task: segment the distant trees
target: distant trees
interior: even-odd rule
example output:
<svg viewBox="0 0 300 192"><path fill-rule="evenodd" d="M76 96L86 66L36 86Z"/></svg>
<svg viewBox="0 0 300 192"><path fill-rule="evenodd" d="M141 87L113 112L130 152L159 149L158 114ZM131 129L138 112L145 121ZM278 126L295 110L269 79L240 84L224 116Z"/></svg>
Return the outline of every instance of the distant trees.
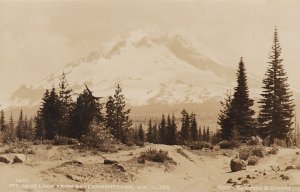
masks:
<svg viewBox="0 0 300 192"><path fill-rule="evenodd" d="M260 108L258 120L260 127L260 136L265 137L270 136L270 144L273 144L275 138L282 139L286 138L292 130L291 126L293 125L292 119L294 116L294 106L292 96L287 79L286 73L284 69L283 63L283 59L281 57L281 47L279 42L278 33L277 29L275 28L273 40L273 44L269 56L269 66L263 80L263 91L261 95L262 97L259 102L260 104Z"/></svg>

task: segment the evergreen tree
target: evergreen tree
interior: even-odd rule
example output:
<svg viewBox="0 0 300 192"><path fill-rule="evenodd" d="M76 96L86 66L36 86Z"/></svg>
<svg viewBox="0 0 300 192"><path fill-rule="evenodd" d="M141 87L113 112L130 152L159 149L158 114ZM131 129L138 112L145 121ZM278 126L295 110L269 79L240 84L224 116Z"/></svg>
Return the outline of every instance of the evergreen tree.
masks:
<svg viewBox="0 0 300 192"><path fill-rule="evenodd" d="M284 69L283 63L283 59L281 57L281 47L279 41L277 29L275 28L273 40L273 45L270 52L269 57L269 66L263 80L263 91L261 95L262 99L259 101L260 105L260 110L259 114L258 121L260 125L260 136L265 137L270 136L270 145L274 143L274 138L283 139L287 137L287 136L292 130L291 126L293 125L292 119L294 115L294 106L292 96L287 79L286 73Z"/></svg>
<svg viewBox="0 0 300 192"><path fill-rule="evenodd" d="M174 145L177 144L176 137L177 126L176 125L174 113L172 116L170 125L168 131L169 143L170 145Z"/></svg>
<svg viewBox="0 0 300 192"><path fill-rule="evenodd" d="M131 126L132 126L132 122L129 118L129 116L131 109L126 109L126 104L124 94L122 93L122 89L119 84L118 84L113 98L109 96L109 100L106 104L106 113L107 111L106 118L106 124L112 131L112 132L117 140L121 140L124 143L126 143L128 139L128 131Z"/></svg>
<svg viewBox="0 0 300 192"><path fill-rule="evenodd" d="M199 130L198 133L199 131L198 135L198 139L199 141L203 141L203 138L201 126L199 126Z"/></svg>
<svg viewBox="0 0 300 192"><path fill-rule="evenodd" d="M21 140L25 138L24 123L24 121L23 110L21 109L18 122L16 128L16 130L17 138Z"/></svg>
<svg viewBox="0 0 300 192"><path fill-rule="evenodd" d="M206 141L209 142L210 140L210 131L209 127L207 127L206 132Z"/></svg>
<svg viewBox="0 0 300 192"><path fill-rule="evenodd" d="M103 121L103 115L101 112L102 107L102 103L100 103L100 98L94 96L87 86L85 86L83 93L81 93L78 97L76 102L73 107L71 111L70 120L71 118L70 129L70 136L74 138L81 138L81 136L87 134L92 123L94 122L100 125Z"/></svg>
<svg viewBox="0 0 300 192"><path fill-rule="evenodd" d="M254 102L253 100L249 98L249 92L247 83L247 79L246 70L244 65L243 58L241 58L239 63L239 67L237 73L237 86L236 86L231 104L230 115L231 120L235 126L238 130L240 135L240 140L245 141L249 140L251 136L255 135L255 120L253 116L256 113L250 108L253 106Z"/></svg>
<svg viewBox="0 0 300 192"><path fill-rule="evenodd" d="M60 113L61 115L59 121L58 120L60 131L59 129L59 134L65 136L66 136L68 131L67 128L69 127L70 119L70 115L71 109L73 102L72 98L73 90L69 88L69 85L67 81L66 74L64 71L59 79L60 81L59 86L60 90L59 91L60 109Z"/></svg>
<svg viewBox="0 0 300 192"><path fill-rule="evenodd" d="M220 134L222 139L226 140L230 140L232 136L233 121L232 120L231 114L232 102L232 95L227 93L225 98L223 102L222 100L221 103L222 108L220 111L218 118L218 123L220 126ZM204 141L204 133L202 136Z"/></svg>
<svg viewBox="0 0 300 192"><path fill-rule="evenodd" d="M151 119L150 119L148 124L147 135L147 141L150 143L155 143L156 138L155 137L153 128Z"/></svg>
<svg viewBox="0 0 300 192"><path fill-rule="evenodd" d="M139 140L144 142L145 140L145 134L143 129L142 124L140 124L138 132L138 138Z"/></svg>
<svg viewBox="0 0 300 192"><path fill-rule="evenodd" d="M8 142L12 142L16 141L17 137L16 135L15 126L12 114L11 114L8 126L7 135L8 137L7 138Z"/></svg>
<svg viewBox="0 0 300 192"><path fill-rule="evenodd" d="M181 138L183 141L187 141L191 140L190 123L190 119L189 115L185 109L183 109L182 113L181 111L182 116L181 123Z"/></svg>
<svg viewBox="0 0 300 192"><path fill-rule="evenodd" d="M197 141L198 139L198 131L197 127L198 127L197 123L196 116L193 112L190 116L190 120L191 138L193 141Z"/></svg>
<svg viewBox="0 0 300 192"><path fill-rule="evenodd" d="M155 123L153 126L153 135L154 139L153 143L157 144L158 142L159 144L159 136L157 128L157 126Z"/></svg>
<svg viewBox="0 0 300 192"><path fill-rule="evenodd" d="M42 112L38 111L37 115L34 120L35 123L35 127L34 128L36 132L35 133L35 138L37 139L44 140L46 137L45 124L44 120L41 116L40 113Z"/></svg>
<svg viewBox="0 0 300 192"><path fill-rule="evenodd" d="M106 128L110 130L111 134L115 136L114 137L118 139L117 134L118 134L117 129L115 122L115 117L116 119L115 112L115 102L113 97L111 96L109 96L105 106L106 110L105 121Z"/></svg>
<svg viewBox="0 0 300 192"><path fill-rule="evenodd" d="M54 139L55 134L56 135L62 135L61 125L60 120L62 115L61 106L61 102L59 99L59 95L57 95L54 85L50 93L47 89L44 95L42 105L40 111L41 118L44 120L46 138L51 140Z"/></svg>
<svg viewBox="0 0 300 192"><path fill-rule="evenodd" d="M1 131L5 132L6 130L6 126L5 121L4 112L2 109L1 111L0 114L1 112L0 119L0 131Z"/></svg>
<svg viewBox="0 0 300 192"><path fill-rule="evenodd" d="M207 133L204 125L203 130L202 138L203 136L203 141L207 141Z"/></svg>
<svg viewBox="0 0 300 192"><path fill-rule="evenodd" d="M165 144L166 142L166 122L164 114L162 116L161 122L159 126L159 136L160 142L161 144Z"/></svg>

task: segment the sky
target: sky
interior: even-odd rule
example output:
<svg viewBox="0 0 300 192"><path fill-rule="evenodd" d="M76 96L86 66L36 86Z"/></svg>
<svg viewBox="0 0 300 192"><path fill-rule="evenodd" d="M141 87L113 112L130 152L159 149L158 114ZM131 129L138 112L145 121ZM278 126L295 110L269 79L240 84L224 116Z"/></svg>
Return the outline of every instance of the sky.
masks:
<svg viewBox="0 0 300 192"><path fill-rule="evenodd" d="M262 77L267 67L268 56L272 43L272 37L275 25L278 29L280 41L282 46L284 63L291 85L300 90L299 80L300 62L300 1L294 0L189 0L182 1L166 0L136 0L62 1L6 1L0 0L0 87L5 90L12 90L25 83L35 83L69 63L100 47L101 43L105 42L117 35L125 34L133 30L138 30L154 26L167 33L180 33L190 40L198 51L208 55L222 64L236 68L240 57L243 56L248 71Z"/></svg>

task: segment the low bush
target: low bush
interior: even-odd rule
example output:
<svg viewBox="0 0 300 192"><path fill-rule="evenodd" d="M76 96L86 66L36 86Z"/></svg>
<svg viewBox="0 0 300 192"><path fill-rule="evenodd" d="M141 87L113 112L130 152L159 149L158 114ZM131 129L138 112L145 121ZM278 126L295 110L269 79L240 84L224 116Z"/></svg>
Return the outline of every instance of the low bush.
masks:
<svg viewBox="0 0 300 192"><path fill-rule="evenodd" d="M262 143L262 139L260 137L256 136L255 138L253 135L247 143L249 145L261 145Z"/></svg>
<svg viewBox="0 0 300 192"><path fill-rule="evenodd" d="M250 156L249 157L247 161L248 161L248 165L256 165L258 163L259 159L257 156L252 155Z"/></svg>
<svg viewBox="0 0 300 192"><path fill-rule="evenodd" d="M168 156L168 152L166 151L154 149L152 149L151 148L146 151L141 153L138 159L140 159L137 161L147 160L149 161L163 163L167 161L173 161L173 159Z"/></svg>
<svg viewBox="0 0 300 192"><path fill-rule="evenodd" d="M114 150L111 144L113 139L113 137L109 131L104 127L95 123L92 123L90 127L90 128L89 132L81 137L81 140L84 146L88 148L95 148L101 151L103 151L107 152L110 148Z"/></svg>
<svg viewBox="0 0 300 192"><path fill-rule="evenodd" d="M279 147L277 145L273 145L272 147L268 152L268 154L277 154L279 151Z"/></svg>
<svg viewBox="0 0 300 192"><path fill-rule="evenodd" d="M266 151L264 147L265 146L259 145L255 146L251 146L251 151L253 156L254 155L258 157L264 157L266 153Z"/></svg>
<svg viewBox="0 0 300 192"><path fill-rule="evenodd" d="M233 141L223 140L219 142L218 145L219 145L221 149L231 149L236 148L240 146L240 143L237 141Z"/></svg>
<svg viewBox="0 0 300 192"><path fill-rule="evenodd" d="M68 145L77 144L79 143L78 140L75 139L62 136L55 136L54 139L53 144L56 145Z"/></svg>
<svg viewBox="0 0 300 192"><path fill-rule="evenodd" d="M213 145L210 143L203 141L200 141L196 142L192 142L186 145L188 146L193 150L200 150L204 148L211 149L213 149Z"/></svg>
<svg viewBox="0 0 300 192"><path fill-rule="evenodd" d="M142 147L144 146L144 142L140 140L135 140L134 143L136 145Z"/></svg>

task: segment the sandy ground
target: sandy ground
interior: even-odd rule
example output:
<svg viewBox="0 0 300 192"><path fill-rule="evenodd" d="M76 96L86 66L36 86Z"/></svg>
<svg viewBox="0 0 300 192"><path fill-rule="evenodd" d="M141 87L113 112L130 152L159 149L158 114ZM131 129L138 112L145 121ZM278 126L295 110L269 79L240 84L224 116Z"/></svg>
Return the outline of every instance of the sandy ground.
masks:
<svg viewBox="0 0 300 192"><path fill-rule="evenodd" d="M180 146L172 146L148 144L144 147L138 147L128 150L115 153L103 153L83 152L68 146L57 146L37 145L29 146L36 154L27 154L27 159L25 163L21 164L8 164L0 163L0 191L7 192L31 191L35 192L54 191L143 191L167 191L178 192L187 191L191 192L230 191L300 191L300 155L295 154L300 150L296 149L290 149L280 148L279 154L267 156L261 159L257 166L247 166L247 170L236 172L231 172L230 167L230 161L235 154L233 151L211 150L192 151ZM176 163L158 163L146 161L146 164L138 164L137 158L141 152L150 148L154 148L168 151L169 155ZM123 171L114 165L103 165L104 159L116 160L122 164L126 171ZM226 183L230 178L237 183L235 186ZM292 165L297 169L285 170L288 165ZM282 179L282 174L289 177L288 181ZM7 154L10 158L14 158L14 154ZM243 181L244 185L240 185Z"/></svg>

